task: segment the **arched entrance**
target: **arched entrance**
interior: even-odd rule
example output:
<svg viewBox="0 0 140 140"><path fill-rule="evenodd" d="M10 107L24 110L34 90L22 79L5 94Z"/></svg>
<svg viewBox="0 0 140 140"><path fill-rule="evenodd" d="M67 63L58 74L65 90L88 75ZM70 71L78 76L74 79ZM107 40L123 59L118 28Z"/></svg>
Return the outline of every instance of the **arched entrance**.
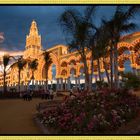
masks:
<svg viewBox="0 0 140 140"><path fill-rule="evenodd" d="M60 68L58 59L56 55L52 53L50 53L50 56L52 60L52 64L49 66L48 71L45 70L45 66L44 57L42 57L42 59L40 61L40 67L39 65L40 70L38 71L41 73L37 73L40 75L40 79L44 79L42 80L46 81L46 75L47 73L45 72L48 72L48 86L49 90L51 88L53 88L53 90L56 90L57 80L57 76L61 74L59 74Z"/></svg>
<svg viewBox="0 0 140 140"><path fill-rule="evenodd" d="M55 64L51 64L49 68L48 67L48 72L46 69L45 63L42 70L42 76L43 80L46 80L46 75L48 75L48 86L49 90L51 88L53 88L53 90L56 90L56 65Z"/></svg>

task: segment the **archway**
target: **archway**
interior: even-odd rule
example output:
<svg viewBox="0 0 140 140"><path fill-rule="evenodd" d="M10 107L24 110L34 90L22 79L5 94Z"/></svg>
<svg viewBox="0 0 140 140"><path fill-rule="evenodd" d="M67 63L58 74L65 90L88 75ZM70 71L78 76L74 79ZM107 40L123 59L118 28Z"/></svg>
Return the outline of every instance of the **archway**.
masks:
<svg viewBox="0 0 140 140"><path fill-rule="evenodd" d="M57 54L51 53L50 52L50 56L52 60L52 64L49 66L48 71L48 85L50 89L51 87L55 89L56 89L56 80L58 75L60 75L60 68L58 58L56 55ZM38 77L39 84L42 80L45 81L46 81L46 77L45 74L46 76L45 64L44 57L42 56L39 62L39 66L38 67L39 69L37 74L39 78Z"/></svg>
<svg viewBox="0 0 140 140"><path fill-rule="evenodd" d="M52 63L48 69L48 72L46 69L45 63L42 70L42 77L45 81L46 79L46 73L48 76L48 85L49 89L52 88L54 89L52 90L56 90L56 65Z"/></svg>
<svg viewBox="0 0 140 140"><path fill-rule="evenodd" d="M120 68L124 68L124 72L123 70L124 73L129 72L133 72L133 70L131 66L131 63L129 55L123 55L123 57L120 57L119 62L118 63Z"/></svg>
<svg viewBox="0 0 140 140"><path fill-rule="evenodd" d="M70 66L75 66L76 64L76 62L73 58L69 63Z"/></svg>

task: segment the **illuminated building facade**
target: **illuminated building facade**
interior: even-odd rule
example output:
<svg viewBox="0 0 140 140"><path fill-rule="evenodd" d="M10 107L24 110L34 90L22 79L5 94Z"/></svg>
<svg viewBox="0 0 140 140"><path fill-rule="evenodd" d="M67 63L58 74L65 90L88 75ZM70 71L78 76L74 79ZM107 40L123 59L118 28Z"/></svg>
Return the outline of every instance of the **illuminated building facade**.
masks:
<svg viewBox="0 0 140 140"><path fill-rule="evenodd" d="M56 88L57 90L70 89L70 84L72 83L78 85L85 82L84 81L84 75L83 68L84 66L81 60L81 58L77 51L71 53L69 52L68 51L67 46L61 45L56 45L51 48L46 50L49 52L52 59L52 63L50 67L49 68L48 74L49 84L56 84ZM128 59L129 61L130 67L132 71L138 74L140 70L140 32L137 32L132 34L124 36L121 38L121 42L118 43L118 49L119 55L118 60L119 68L118 66L119 71L125 71L125 63ZM23 53L23 58L28 59L38 59L38 67L34 75L35 80L35 84L40 85L44 85L45 83L45 69L44 65L45 65L44 59L42 54L43 52L43 48L41 44L41 37L38 33L38 30L37 25L35 21L33 21L30 28L29 35L26 36L26 43L25 50ZM18 68L16 67L11 67L10 72L9 70L6 78L7 84L7 86L16 86L18 83ZM21 72L21 85L25 85L29 84L32 74L27 64ZM89 71L88 69L90 75L91 73L91 52L87 52L87 60ZM98 78L97 66L97 62L95 59L94 64L94 73L93 71L94 77L94 81L97 77ZM100 58L100 64L102 75L105 80L106 77L104 76L105 71L102 58ZM1 73L0 78L0 84L2 87L3 83L3 76ZM108 72L110 63L109 57L106 58L106 62L108 65Z"/></svg>

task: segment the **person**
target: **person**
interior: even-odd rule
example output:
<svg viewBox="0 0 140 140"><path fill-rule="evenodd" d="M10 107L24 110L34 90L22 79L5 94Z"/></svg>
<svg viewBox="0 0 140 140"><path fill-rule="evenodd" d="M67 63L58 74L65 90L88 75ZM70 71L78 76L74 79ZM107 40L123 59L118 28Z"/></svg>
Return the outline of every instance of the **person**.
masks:
<svg viewBox="0 0 140 140"><path fill-rule="evenodd" d="M26 100L27 100L27 93L25 91L23 94L23 99Z"/></svg>
<svg viewBox="0 0 140 140"><path fill-rule="evenodd" d="M53 93L53 89L51 87L50 92L50 98L52 101L54 96Z"/></svg>
<svg viewBox="0 0 140 140"><path fill-rule="evenodd" d="M48 89L47 89L45 93L45 99L49 99L50 97L50 93Z"/></svg>
<svg viewBox="0 0 140 140"><path fill-rule="evenodd" d="M27 93L27 100L30 101L31 99L31 90L28 90Z"/></svg>
<svg viewBox="0 0 140 140"><path fill-rule="evenodd" d="M29 96L30 100L32 100L33 92L33 90L30 90L30 95Z"/></svg>

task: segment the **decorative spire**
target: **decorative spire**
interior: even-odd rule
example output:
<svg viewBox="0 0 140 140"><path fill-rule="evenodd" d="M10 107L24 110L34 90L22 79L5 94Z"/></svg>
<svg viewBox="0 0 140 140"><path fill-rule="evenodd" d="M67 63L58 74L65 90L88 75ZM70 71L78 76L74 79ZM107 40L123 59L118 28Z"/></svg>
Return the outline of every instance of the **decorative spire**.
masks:
<svg viewBox="0 0 140 140"><path fill-rule="evenodd" d="M41 37L38 33L37 23L33 20L30 27L29 35L26 36L26 47L25 45L26 49L24 55L25 58L29 57L33 58L38 56L39 55L40 55L42 47L41 42Z"/></svg>
<svg viewBox="0 0 140 140"><path fill-rule="evenodd" d="M30 31L29 35L38 35L38 30L36 22L33 20L31 24Z"/></svg>

